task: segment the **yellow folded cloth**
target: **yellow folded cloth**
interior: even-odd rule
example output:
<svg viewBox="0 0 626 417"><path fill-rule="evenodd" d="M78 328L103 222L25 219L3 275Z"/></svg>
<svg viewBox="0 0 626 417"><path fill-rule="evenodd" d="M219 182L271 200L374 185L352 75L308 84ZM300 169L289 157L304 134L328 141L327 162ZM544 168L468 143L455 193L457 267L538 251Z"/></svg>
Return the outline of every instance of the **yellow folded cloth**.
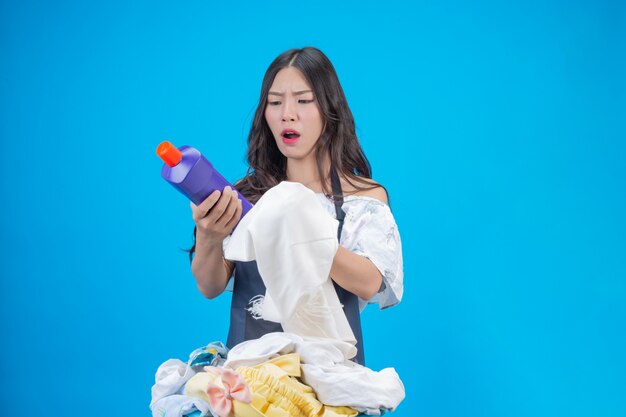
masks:
<svg viewBox="0 0 626 417"><path fill-rule="evenodd" d="M318 401L312 388L300 382L296 377L301 377L300 357L296 352L291 354L283 355L252 367L242 366L235 371L243 377L252 393L252 405L267 417L352 417L358 414L357 410L347 407L326 406Z"/></svg>
<svg viewBox="0 0 626 417"><path fill-rule="evenodd" d="M300 382L297 378L301 376L300 357L297 353L283 355L252 367L244 366L238 367L236 371L245 381L252 394L252 402L248 404L232 399L232 410L235 417L355 417L359 412L349 407L326 406L317 400L312 388ZM192 377L187 383L185 389L185 394L208 401L207 389L210 384L222 385L216 374L208 372L200 372Z"/></svg>

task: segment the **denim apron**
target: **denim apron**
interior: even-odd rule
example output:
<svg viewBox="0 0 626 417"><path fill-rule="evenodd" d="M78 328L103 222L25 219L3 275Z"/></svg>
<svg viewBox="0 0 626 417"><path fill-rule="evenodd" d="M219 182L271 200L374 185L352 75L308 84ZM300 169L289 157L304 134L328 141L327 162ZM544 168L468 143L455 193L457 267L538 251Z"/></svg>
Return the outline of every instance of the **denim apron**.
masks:
<svg viewBox="0 0 626 417"><path fill-rule="evenodd" d="M265 334L272 332L283 332L281 324L262 319L258 310L266 290L255 261L245 262L235 261L234 282L231 305L230 326L227 342L228 349L246 340L259 338ZM356 340L357 355L353 360L362 365L365 365L360 318L359 301L357 296L341 287L333 281L334 286ZM343 194L340 182L336 171L331 169L331 181L333 194L340 197L334 199L336 214L339 222L337 235L339 241L346 213L342 210L343 200Z"/></svg>

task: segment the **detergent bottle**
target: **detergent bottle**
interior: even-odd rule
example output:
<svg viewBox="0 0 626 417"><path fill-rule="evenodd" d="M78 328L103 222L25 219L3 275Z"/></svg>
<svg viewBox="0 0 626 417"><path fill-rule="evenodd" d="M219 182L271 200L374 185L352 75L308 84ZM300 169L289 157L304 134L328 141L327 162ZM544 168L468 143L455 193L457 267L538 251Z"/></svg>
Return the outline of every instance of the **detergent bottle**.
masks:
<svg viewBox="0 0 626 417"><path fill-rule="evenodd" d="M190 146L182 146L178 149L168 141L163 141L157 148L156 153L164 162L160 175L168 182L191 200L194 204L199 205L215 190L223 191L224 187L229 186L234 188L213 166L198 150ZM239 197L242 201L242 218L252 208L252 204L237 191Z"/></svg>

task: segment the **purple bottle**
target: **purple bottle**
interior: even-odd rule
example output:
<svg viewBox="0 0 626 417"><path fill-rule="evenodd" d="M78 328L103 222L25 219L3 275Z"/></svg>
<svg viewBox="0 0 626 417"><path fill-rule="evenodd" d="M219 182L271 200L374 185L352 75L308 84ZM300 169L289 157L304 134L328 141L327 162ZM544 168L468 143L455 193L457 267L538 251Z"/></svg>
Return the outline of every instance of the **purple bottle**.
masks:
<svg viewBox="0 0 626 417"><path fill-rule="evenodd" d="M165 163L162 168L161 172L161 176L173 186L190 199L194 204L199 205L216 189L222 192L225 186L229 186L234 189L234 188L212 165L198 150L190 146L182 146L178 149L168 141L163 141L157 148L157 155L162 158ZM252 208L252 204L237 191L239 197L242 201L242 218Z"/></svg>

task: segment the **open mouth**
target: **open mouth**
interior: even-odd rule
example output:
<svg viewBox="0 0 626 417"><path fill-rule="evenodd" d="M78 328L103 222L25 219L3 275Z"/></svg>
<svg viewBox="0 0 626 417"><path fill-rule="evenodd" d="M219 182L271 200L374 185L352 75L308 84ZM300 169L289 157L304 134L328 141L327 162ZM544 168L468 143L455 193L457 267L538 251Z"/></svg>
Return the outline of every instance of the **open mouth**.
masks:
<svg viewBox="0 0 626 417"><path fill-rule="evenodd" d="M295 130L291 129L286 129L281 132L281 136L286 139L291 140L296 139L300 137L300 133Z"/></svg>

